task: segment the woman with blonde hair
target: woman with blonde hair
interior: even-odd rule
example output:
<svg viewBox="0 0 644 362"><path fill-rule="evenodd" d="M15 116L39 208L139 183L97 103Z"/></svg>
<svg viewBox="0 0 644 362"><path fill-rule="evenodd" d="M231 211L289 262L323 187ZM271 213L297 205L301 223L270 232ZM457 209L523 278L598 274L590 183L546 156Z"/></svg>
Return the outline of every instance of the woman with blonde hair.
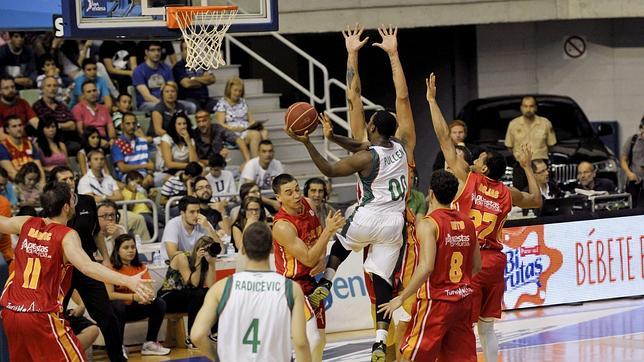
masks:
<svg viewBox="0 0 644 362"><path fill-rule="evenodd" d="M264 139L268 139L268 132L264 129L262 125L255 120L248 108L247 102L244 98L244 83L239 77L232 77L226 84L224 95L219 101L214 109L216 121L230 131L234 132L246 142L249 146L251 157L257 157L260 142Z"/></svg>

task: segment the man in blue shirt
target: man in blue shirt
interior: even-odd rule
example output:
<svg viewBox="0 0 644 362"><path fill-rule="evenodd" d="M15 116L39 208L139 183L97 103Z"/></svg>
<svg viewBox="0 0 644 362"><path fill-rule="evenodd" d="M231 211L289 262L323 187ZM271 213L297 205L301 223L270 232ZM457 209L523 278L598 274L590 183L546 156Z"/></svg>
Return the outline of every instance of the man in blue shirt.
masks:
<svg viewBox="0 0 644 362"><path fill-rule="evenodd" d="M208 71L201 70L193 71L186 68L187 46L185 40L181 40L181 49L182 59L173 66L173 74L175 79L179 86L179 99L190 102L197 105L201 109L205 109L212 110L218 100L209 97L208 86L215 83L215 76Z"/></svg>
<svg viewBox="0 0 644 362"><path fill-rule="evenodd" d="M151 41L143 44L145 44L145 51L146 57L145 62L141 63L134 69L132 77L133 85L137 88L136 100L138 109L142 111L148 112L161 100L161 87L167 82L174 81L173 75L169 66L161 62L161 43L157 41Z"/></svg>
<svg viewBox="0 0 644 362"><path fill-rule="evenodd" d="M112 146L111 151L113 161L115 165L115 172L118 179L124 182L126 173L132 171L136 171L145 177L141 185L147 189L153 184L154 161L149 160L149 151L147 141L143 138L136 136L137 121L136 117L133 113L127 112L123 116L121 125L122 133Z"/></svg>
<svg viewBox="0 0 644 362"><path fill-rule="evenodd" d="M106 106L110 112L112 108L112 101L108 85L107 80L97 75L97 64L95 60L90 58L85 58L82 63L83 74L80 75L74 80L75 84L71 97L69 108L73 108L79 101L83 93L82 88L83 83L87 80L93 81L96 85L99 94L98 98L99 102Z"/></svg>

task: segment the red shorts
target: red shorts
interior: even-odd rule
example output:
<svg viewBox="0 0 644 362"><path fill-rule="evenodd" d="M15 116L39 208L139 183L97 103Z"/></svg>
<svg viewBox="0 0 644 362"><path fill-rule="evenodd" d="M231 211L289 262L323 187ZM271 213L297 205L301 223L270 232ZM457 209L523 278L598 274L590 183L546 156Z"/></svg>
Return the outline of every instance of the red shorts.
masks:
<svg viewBox="0 0 644 362"><path fill-rule="evenodd" d="M11 362L26 361L85 361L84 353L79 341L73 333L67 321L55 313L19 313L4 308L1 313L3 326L8 343Z"/></svg>
<svg viewBox="0 0 644 362"><path fill-rule="evenodd" d="M454 302L435 300L417 299L412 315L412 319L406 331L400 350L404 358L414 361L434 361L438 358L442 361L467 361L477 362L475 335L470 321L471 309L471 297L467 297L459 301Z"/></svg>
<svg viewBox="0 0 644 362"><path fill-rule="evenodd" d="M314 310L310 304L307 297L306 299L305 308L306 319L309 320L314 314L316 319L318 329L325 329L326 325L325 314L325 303L320 303L319 307ZM313 278L309 279L303 279L293 280L300 285L305 296L307 296L315 290L316 284L315 280Z"/></svg>
<svg viewBox="0 0 644 362"><path fill-rule="evenodd" d="M474 293L473 295L472 322L478 321L479 317L484 318L501 318L502 304L505 287L504 272L507 262L505 253L496 250L482 249L481 252L482 266L481 271L473 277L472 282Z"/></svg>

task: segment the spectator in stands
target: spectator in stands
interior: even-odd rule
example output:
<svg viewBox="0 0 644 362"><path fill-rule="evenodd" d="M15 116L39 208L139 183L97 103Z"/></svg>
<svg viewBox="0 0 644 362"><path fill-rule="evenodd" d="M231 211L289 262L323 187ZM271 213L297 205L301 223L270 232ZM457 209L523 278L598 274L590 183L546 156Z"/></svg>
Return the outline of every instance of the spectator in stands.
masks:
<svg viewBox="0 0 644 362"><path fill-rule="evenodd" d="M105 216L104 220L99 220L99 228L108 242L110 236L115 237L121 234L129 231L136 235L140 236L144 240L150 240L150 235L148 231L144 217L130 211L126 211L117 206L115 202L108 198L98 203L97 211L104 207L104 215L118 215L111 218ZM86 195L91 196L95 199L97 198L95 193L90 193L81 188L81 182L79 181L78 189L80 195ZM110 223L120 224L122 230L115 226L110 226ZM105 193L109 190L97 190L97 193ZM97 215L102 215L100 211ZM100 185L94 185L95 188Z"/></svg>
<svg viewBox="0 0 644 362"><path fill-rule="evenodd" d="M42 187L44 183L44 178L35 162L29 162L22 166L16 175L15 180L15 189L19 207L30 206L36 208L40 207L40 196L42 192Z"/></svg>
<svg viewBox="0 0 644 362"><path fill-rule="evenodd" d="M191 181L202 174L203 170L202 166L197 162L192 162L188 163L184 170L180 170L174 175L168 178L163 184L161 190L161 204L165 205L168 199L175 196L191 195L193 193L191 187Z"/></svg>
<svg viewBox="0 0 644 362"><path fill-rule="evenodd" d="M70 107L74 107L79 102L81 97L87 101L84 87L87 81L91 81L95 86L98 92L96 102L102 103L109 112L111 111L113 104L107 80L97 75L97 62L91 58L87 58L83 60L82 65L83 73L75 79L75 86L71 94Z"/></svg>
<svg viewBox="0 0 644 362"><path fill-rule="evenodd" d="M136 171L143 177L142 184L146 189L153 185L153 178L154 164L150 159L150 154L148 148L148 144L146 140L136 135L137 123L136 115L128 112L123 115L122 128L123 132L114 143L111 148L112 160L115 166L116 178L124 182L126 172Z"/></svg>
<svg viewBox="0 0 644 362"><path fill-rule="evenodd" d="M103 41L99 49L99 57L102 61L108 73L116 85L120 94L126 94L128 86L132 85L132 81L133 69L137 68L136 47L135 42L127 41Z"/></svg>
<svg viewBox="0 0 644 362"><path fill-rule="evenodd" d="M44 172L41 163L39 153L34 145L24 134L23 123L18 116L11 115L4 119L4 131L7 136L4 140L0 141L0 166L6 170L10 179L14 179L18 171L24 165L30 162L35 162L41 171L41 174L44 178Z"/></svg>
<svg viewBox="0 0 644 362"><path fill-rule="evenodd" d="M143 303L135 292L124 286L114 285L106 283L106 286L111 304L120 323L122 335L125 331L125 323L148 318L148 326L146 338L141 349L141 355L166 355L170 353L170 349L163 347L157 340L159 331L164 319L166 308L166 302L161 298L155 299L150 302ZM145 265L139 260L137 247L134 238L130 235L124 234L116 237L114 248L111 254L112 269L129 277L144 272L143 278L152 280Z"/></svg>
<svg viewBox="0 0 644 362"><path fill-rule="evenodd" d="M249 146L251 157L256 157L258 154L260 141L268 139L268 132L264 129L260 123L257 123L249 110L244 95L244 83L239 77L233 77L226 84L224 95L214 108L216 121L230 131L234 132L246 142Z"/></svg>
<svg viewBox="0 0 644 362"><path fill-rule="evenodd" d="M187 46L185 40L181 40L181 49L182 59L175 64L173 68L173 74L174 78L179 85L179 99L195 104L197 108L203 108L212 110L216 103L216 101L209 97L208 86L215 83L215 77L210 71L199 70L193 71L186 68L187 50Z"/></svg>
<svg viewBox="0 0 644 362"><path fill-rule="evenodd" d="M35 83L37 73L35 63L36 58L32 50L24 45L25 36L25 32L10 32L10 42L0 47L0 75L4 77L6 76L14 78L19 89L25 89L32 88Z"/></svg>
<svg viewBox="0 0 644 362"><path fill-rule="evenodd" d="M17 92L14 80L13 78L6 76L0 77L0 118L5 119L7 116L12 115L17 116L22 121L23 126L27 127L27 131L29 135L35 135L35 132L38 126L38 117L31 107L28 102L20 97ZM0 140L6 138L6 133L0 131Z"/></svg>
<svg viewBox="0 0 644 362"><path fill-rule="evenodd" d="M231 231L231 226L230 219L226 211L227 201L212 202L212 189L207 179L202 176L197 176L192 181L192 188L193 194L200 202L200 213L205 216L210 223L212 225L222 233L225 234L230 235Z"/></svg>
<svg viewBox="0 0 644 362"><path fill-rule="evenodd" d="M68 153L67 148L58 132L58 125L55 119L47 117L40 119L36 141L39 149L41 162L45 170L49 171L57 166L68 166Z"/></svg>
<svg viewBox="0 0 644 362"><path fill-rule="evenodd" d="M616 188L614 184L611 180L603 178L597 178L595 166L591 163L586 161L583 161L578 164L577 171L577 182L570 184L566 188L573 193L575 188L586 190L599 191L614 192Z"/></svg>
<svg viewBox="0 0 644 362"><path fill-rule="evenodd" d="M236 143L244 159L244 163L248 162L249 158L249 152L245 141L232 132L227 130L219 124L211 122L210 114L204 110L198 110L195 117L197 126L195 136L196 149L200 160L205 164L211 155L220 154L225 158L229 156L229 151L225 146L225 142L232 144Z"/></svg>
<svg viewBox="0 0 644 362"><path fill-rule="evenodd" d="M172 68L177 62L176 52L172 41L160 41L161 51L160 62L170 66ZM145 61L146 57L145 48L147 42L143 41L138 43L137 50L137 60L139 64ZM186 5L186 0L170 0L165 2L162 6L169 5Z"/></svg>
<svg viewBox="0 0 644 362"><path fill-rule="evenodd" d="M115 239L119 236L127 233L126 226L121 224L121 217L118 206L112 200L105 200L97 205L97 213L99 232L98 230L97 240L101 240L108 249L112 248ZM106 246L110 244L110 248Z"/></svg>
<svg viewBox="0 0 644 362"><path fill-rule="evenodd" d="M150 136L162 136L167 133L168 128L174 116L180 113L186 113L187 111L185 106L177 101L177 85L173 82L166 82L161 88L162 101L156 104L152 109L150 126L147 133Z"/></svg>
<svg viewBox="0 0 644 362"><path fill-rule="evenodd" d="M88 80L82 84L83 96L83 101L78 103L72 108L72 112L77 122L77 129L79 134L83 134L84 127L92 126L96 127L101 137L105 140L116 138L116 134L109 110L106 106L97 102L98 94L95 82Z"/></svg>
<svg viewBox="0 0 644 362"><path fill-rule="evenodd" d="M226 166L226 159L220 154L215 153L210 156L208 163L210 170L206 177L211 187L212 195L217 201L229 201L235 197L233 196L229 196L237 194L237 187L235 182L233 173L231 171L225 170ZM222 194L229 194L225 196L219 196Z"/></svg>
<svg viewBox="0 0 644 362"><path fill-rule="evenodd" d="M479 147L473 144L465 143L465 140L467 136L467 125L463 121L459 120L454 120L449 126L451 139L454 145L461 145L467 148L471 153L471 159L476 159L481 152ZM445 160L443 153L439 150L438 154L436 156L433 166L433 171L440 169L444 169L446 165Z"/></svg>
<svg viewBox="0 0 644 362"><path fill-rule="evenodd" d="M244 167L241 175L242 183L255 182L263 190L271 190L273 178L285 172L281 162L274 159L274 148L272 142L269 140L261 140L259 147L259 155L248 161Z"/></svg>
<svg viewBox="0 0 644 362"><path fill-rule="evenodd" d="M189 162L197 162L198 160L194 141L188 129L188 119L185 114L179 113L174 116L167 130L167 133L162 136L159 141L158 150L156 158L156 170L159 171L155 176L155 185L160 185L164 182L168 175L173 175L180 170L185 169Z"/></svg>
<svg viewBox="0 0 644 362"><path fill-rule="evenodd" d="M84 316L86 308L78 292L74 289L71 297L76 305L74 309L68 309L65 313L64 318L69 321L70 326L80 343L83 350L86 350L93 345L98 336L100 331L96 324Z"/></svg>
<svg viewBox="0 0 644 362"><path fill-rule="evenodd" d="M17 204L17 198L14 187L13 183L9 179L7 171L3 168L0 167L0 196L4 197L9 201L11 205L16 206Z"/></svg>
<svg viewBox="0 0 644 362"><path fill-rule="evenodd" d="M106 140L102 139L97 128L93 126L89 126L84 129L81 139L81 148L77 154L77 159L81 172L82 176L86 174L89 169L89 153L94 150L99 150L103 151L109 144ZM104 171L107 175L110 173L109 168L105 165Z"/></svg>
<svg viewBox="0 0 644 362"><path fill-rule="evenodd" d="M132 200L149 200L148 195L142 185L144 178L138 171L130 171L126 173L125 180L126 186L122 191L123 196L125 201ZM142 216L145 220L148 231L151 236L154 232L154 228L153 213L147 203L138 203L129 207L129 209L134 213Z"/></svg>
<svg viewBox="0 0 644 362"><path fill-rule="evenodd" d="M116 108L112 114L112 118L114 126L118 134L122 133L121 126L122 118L125 113L131 112L132 108L132 100L131 96L127 93L121 93L117 99L115 107Z"/></svg>
<svg viewBox="0 0 644 362"><path fill-rule="evenodd" d="M307 197L312 203L312 207L315 211L318 218L323 228L325 227L326 217L329 214L335 212L335 209L327 203L329 193L326 182L322 179L318 177L313 177L315 178L308 179L305 183L303 192L305 197Z"/></svg>
<svg viewBox="0 0 644 362"><path fill-rule="evenodd" d="M46 54L39 60L41 63L40 70L41 68L42 73L37 76L36 81L36 88L43 90L43 80L48 77L52 78L56 81L57 85L56 89L55 100L59 102L68 103L70 99L69 95L71 90L65 88L65 84L66 84L60 74L60 70L57 65L54 58L50 54ZM32 107L36 105L34 104Z"/></svg>
<svg viewBox="0 0 644 362"><path fill-rule="evenodd" d="M67 147L68 155L75 155L80 149L80 138L76 126L76 122L72 113L65 104L55 99L58 93L59 85L57 81L49 75L42 80L42 98L37 101L33 104L33 109L39 119L50 118L54 118L58 126L58 134L62 140L63 138Z"/></svg>
<svg viewBox="0 0 644 362"><path fill-rule="evenodd" d="M642 117L639 127L639 132L629 137L622 148L622 153L620 156L620 164L622 169L625 173L627 180L626 191L632 195L633 208L644 206L644 155L644 117Z"/></svg>
<svg viewBox="0 0 644 362"><path fill-rule="evenodd" d="M78 187L78 193L93 196L97 203L101 202L107 199L114 201L119 201L123 199L123 197L117 184L113 177L108 173L104 172L105 162L105 156L102 150L93 150L88 154L89 162L89 171L79 180Z"/></svg>
<svg viewBox="0 0 644 362"><path fill-rule="evenodd" d="M164 230L162 241L165 244L163 249L170 260L176 255L184 251L189 251L194 249L198 239L204 236L210 236L214 241L221 242L214 228L200 212L200 201L196 198L192 196L185 196L179 202L180 215L168 221Z"/></svg>
<svg viewBox="0 0 644 362"><path fill-rule="evenodd" d="M190 330L201 307L209 287L213 285L216 280L216 257L210 255L209 248L218 241L206 236L194 229L191 233L197 237L190 236L193 241L190 248L175 252L170 258L170 263L161 288L158 292L158 298L164 300L167 306L166 313L188 313L188 330ZM189 338L186 338L186 345L190 348L194 348ZM202 221L206 223L205 218L197 212L193 205L195 215L200 216Z"/></svg>
<svg viewBox="0 0 644 362"><path fill-rule="evenodd" d="M533 153L533 159L549 159L549 148L555 145L557 141L555 133L551 123L547 118L536 115L537 107L537 103L535 97L531 96L525 96L522 99L520 108L522 115L512 120L509 124L506 133L505 144L508 149L513 152L516 159L522 145L528 145ZM517 161L513 168L513 186L520 190L524 189L527 185L527 177Z"/></svg>
<svg viewBox="0 0 644 362"><path fill-rule="evenodd" d="M268 198L262 195L259 186L253 182L242 184L239 188L239 197L241 204L248 197L255 197L260 199L265 213L267 217L271 216L271 209L276 212L281 206L277 200ZM234 221L238 218L239 212L241 205L238 205L231 210L231 217Z"/></svg>
<svg viewBox="0 0 644 362"><path fill-rule="evenodd" d="M243 237L243 233L247 226L257 221L267 222L267 214L265 209L263 206L260 198L252 196L248 196L243 201L236 219L232 227L232 235L236 250L241 250Z"/></svg>
<svg viewBox="0 0 644 362"><path fill-rule="evenodd" d="M546 159L536 159L532 161L532 169L536 180L541 192L541 194L544 199L559 198L563 197L564 193L559 187L556 183L549 179L549 167Z"/></svg>
<svg viewBox="0 0 644 362"><path fill-rule="evenodd" d="M134 69L132 77L133 83L137 90L137 105L139 110L147 112L151 111L156 104L160 102L161 98L161 88L165 83L174 81L171 69L165 64L161 62L161 44L157 41L151 41L146 43L145 48L146 57L144 62L140 64ZM182 103L189 113L193 113L197 109L190 103Z"/></svg>

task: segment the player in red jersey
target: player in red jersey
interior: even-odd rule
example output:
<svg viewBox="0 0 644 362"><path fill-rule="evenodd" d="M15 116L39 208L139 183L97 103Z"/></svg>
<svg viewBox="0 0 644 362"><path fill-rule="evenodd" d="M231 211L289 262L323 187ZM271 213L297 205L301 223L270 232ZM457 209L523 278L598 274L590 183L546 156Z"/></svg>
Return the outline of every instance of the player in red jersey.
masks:
<svg viewBox="0 0 644 362"><path fill-rule="evenodd" d="M280 274L297 282L306 296L310 295L316 287L316 282L313 276L322 271L326 263L325 257L328 243L338 230L344 225L345 221L339 210L327 216L326 227L322 229L320 222L311 205L311 201L302 196L297 180L289 174L281 174L273 180L273 190L281 204L281 208L275 216L272 230L276 270ZM310 342L313 353L313 361L321 361L325 342L325 326L324 303L315 305L307 300L308 309L316 319L319 339ZM311 323L307 323L307 335L312 336L315 332L311 333Z"/></svg>
<svg viewBox="0 0 644 362"><path fill-rule="evenodd" d="M0 216L0 232L7 234L19 234L19 241L15 251L15 270L10 275L0 298L0 303L3 307L1 315L8 342L11 361L84 361L85 357L78 341L64 317L62 303L70 285L72 266L94 279L110 283L125 285L134 290L145 302L153 297L153 291L145 285L141 278L141 274L129 277L115 272L96 262L92 262L82 248L79 236L74 230L66 226L67 221L73 217L76 197L65 184L57 183L47 187L42 194L40 200L47 218L21 216L9 218Z"/></svg>
<svg viewBox="0 0 644 362"><path fill-rule="evenodd" d="M522 151L518 160L526 174L529 186L529 193L522 192L513 187L507 187L500 180L505 173L506 163L504 156L495 151L483 151L471 167L461 158L457 157L454 145L450 140L449 131L436 100L436 82L433 72L427 80L427 96L434 128L447 164L459 181L460 185L459 193L453 205L461 212L471 217L476 227L479 244L481 248L482 270L473 280L475 295L473 307L473 320L477 322L478 331L486 361L496 361L498 354L498 341L494 332L494 318L501 318L501 310L504 288L504 269L506 265L506 258L501 241L503 225L513 205L523 208L541 208L542 198L531 167L531 152L525 145L521 147Z"/></svg>
<svg viewBox="0 0 644 362"><path fill-rule="evenodd" d="M467 216L449 207L459 188L458 180L446 170L438 170L432 174L429 193L431 212L417 224L417 235L420 245L420 258L419 263L407 287L395 298L391 302L379 306L378 310L391 315L411 295L416 294L416 302L412 314L412 323L408 326L401 349L402 359L414 361L436 361L440 356L440 360L465 362L476 361L476 350L475 339L470 320L473 289L471 278L482 268L474 224Z"/></svg>

